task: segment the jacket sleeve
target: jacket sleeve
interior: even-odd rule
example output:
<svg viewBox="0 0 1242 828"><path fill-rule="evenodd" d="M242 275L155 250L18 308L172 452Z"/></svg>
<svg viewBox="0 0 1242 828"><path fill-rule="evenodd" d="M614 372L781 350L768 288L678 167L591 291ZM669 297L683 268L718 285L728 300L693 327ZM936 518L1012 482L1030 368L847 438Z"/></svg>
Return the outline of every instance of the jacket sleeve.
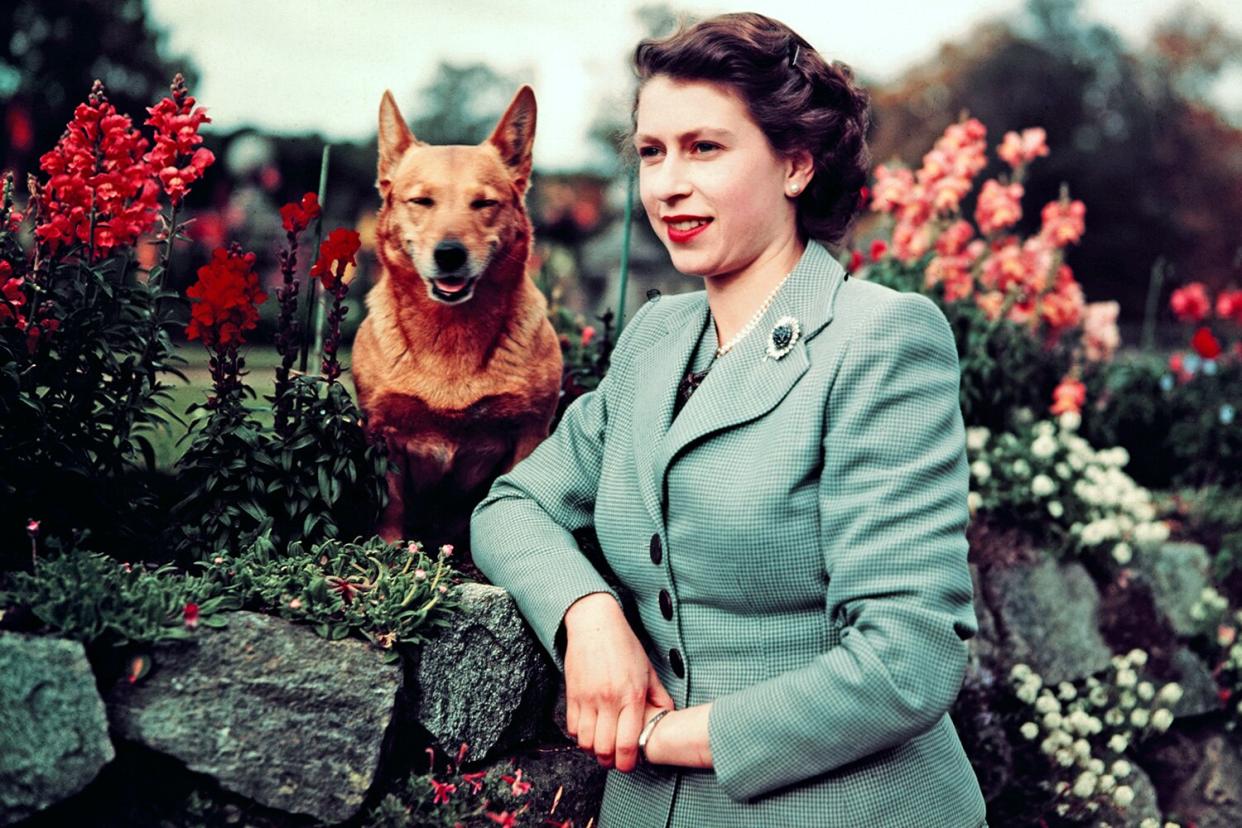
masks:
<svg viewBox="0 0 1242 828"><path fill-rule="evenodd" d="M493 584L506 588L559 670L563 673L564 615L572 603L591 592L607 592L621 603L621 598L583 554L571 532L591 525L608 423L607 396L613 371L609 371L595 389L578 397L566 409L554 432L507 473L497 478L484 498L473 510L470 523L471 552L474 563ZM620 359L653 302L644 304L622 331L613 350L613 365Z"/></svg>
<svg viewBox="0 0 1242 828"><path fill-rule="evenodd" d="M959 397L960 373L954 336L941 310L924 295L903 292L881 303L859 327L846 346L828 402L819 493L822 553L828 580L825 603L826 623L841 627L840 642L804 666L715 699L709 712L709 740L716 778L731 800L745 801L900 744L930 729L945 715L959 693L967 662L967 640L977 632L966 540L969 481Z"/></svg>

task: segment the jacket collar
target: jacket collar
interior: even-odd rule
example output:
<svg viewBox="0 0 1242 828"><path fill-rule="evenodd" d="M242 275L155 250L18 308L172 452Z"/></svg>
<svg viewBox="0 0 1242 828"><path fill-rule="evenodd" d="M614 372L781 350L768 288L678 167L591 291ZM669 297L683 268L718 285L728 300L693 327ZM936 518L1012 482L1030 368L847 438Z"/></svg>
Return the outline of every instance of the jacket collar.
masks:
<svg viewBox="0 0 1242 828"><path fill-rule="evenodd" d="M669 427L676 393L700 333L708 322L708 307L705 291L694 292L663 315L664 332L653 340L640 358L640 377L635 395L633 437L636 465L643 499L656 525L663 525L662 495L666 471L681 450L694 441L760 417L780 401L810 365L806 343L832 321L837 291L843 282L844 269L823 245L810 239L799 262L754 330L714 363L709 374ZM780 359L765 358L769 335L778 319L790 315L799 321L800 335L791 350Z"/></svg>

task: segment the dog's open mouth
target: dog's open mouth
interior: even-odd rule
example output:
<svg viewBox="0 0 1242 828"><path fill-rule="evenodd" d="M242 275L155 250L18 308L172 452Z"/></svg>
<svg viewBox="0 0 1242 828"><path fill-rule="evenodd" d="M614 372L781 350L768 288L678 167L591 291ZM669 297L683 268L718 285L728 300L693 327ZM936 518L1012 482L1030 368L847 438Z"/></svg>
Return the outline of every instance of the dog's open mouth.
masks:
<svg viewBox="0 0 1242 828"><path fill-rule="evenodd" d="M450 303L461 301L470 297L474 283L477 279L465 277L440 277L431 280L431 289L433 294L442 301Z"/></svg>

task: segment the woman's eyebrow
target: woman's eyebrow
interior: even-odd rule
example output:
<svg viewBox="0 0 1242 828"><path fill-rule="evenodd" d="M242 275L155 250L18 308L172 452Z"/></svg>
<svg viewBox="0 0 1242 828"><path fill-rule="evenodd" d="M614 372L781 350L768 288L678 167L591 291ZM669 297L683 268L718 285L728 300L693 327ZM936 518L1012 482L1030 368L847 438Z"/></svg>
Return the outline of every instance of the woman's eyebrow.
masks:
<svg viewBox="0 0 1242 828"><path fill-rule="evenodd" d="M734 137L732 132L724 128L704 127L699 127L684 132L677 136L678 142L684 142L695 138L707 136L718 137L728 140ZM641 133L636 133L633 139L638 142L659 141L657 137Z"/></svg>

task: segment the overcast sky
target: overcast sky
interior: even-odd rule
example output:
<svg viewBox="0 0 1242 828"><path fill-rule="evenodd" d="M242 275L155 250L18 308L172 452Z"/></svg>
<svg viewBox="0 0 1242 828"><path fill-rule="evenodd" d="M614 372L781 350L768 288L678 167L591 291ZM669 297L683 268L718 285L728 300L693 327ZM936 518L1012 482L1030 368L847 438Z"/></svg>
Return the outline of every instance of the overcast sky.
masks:
<svg viewBox="0 0 1242 828"><path fill-rule="evenodd" d="M539 109L534 163L544 171L579 169L597 152L586 138L586 128L603 100L624 100L632 78L627 60L642 33L633 11L643 3L554 0L241 0L147 0L153 24L164 30L173 53L191 55L202 76L194 93L209 110L215 127L226 131L246 124L284 133L320 133L335 139L364 139L374 134L379 101L385 88L391 88L408 119L415 112L415 94L441 61L464 63L482 61L534 87ZM754 0L748 3L679 2L673 7L699 15L742 10L759 11L788 23L828 58L843 60L865 79L889 80L912 63L932 57L941 42L961 37L978 20L1017 14L1022 0L937 0L933 2L882 0ZM1087 0L1086 17L1112 25L1130 44L1144 42L1152 24L1176 5L1165 0ZM1198 0L1197 4L1235 30L1242 30L1242 4L1233 0ZM1242 108L1242 78L1235 72L1217 95L1226 105Z"/></svg>

